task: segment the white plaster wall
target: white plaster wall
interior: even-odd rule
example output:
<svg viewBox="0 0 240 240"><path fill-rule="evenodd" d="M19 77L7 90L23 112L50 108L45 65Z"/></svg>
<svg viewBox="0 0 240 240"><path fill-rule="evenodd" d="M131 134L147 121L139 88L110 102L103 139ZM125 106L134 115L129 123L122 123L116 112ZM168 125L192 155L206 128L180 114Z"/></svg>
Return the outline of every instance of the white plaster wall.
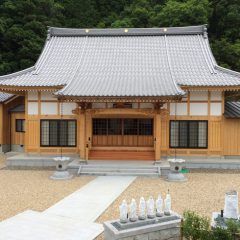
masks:
<svg viewBox="0 0 240 240"><path fill-rule="evenodd" d="M52 92L41 92L41 100L58 100L56 99L58 98L54 97Z"/></svg>
<svg viewBox="0 0 240 240"><path fill-rule="evenodd" d="M207 102L208 98L208 92L206 91L193 91L191 92L190 93L190 100L196 101L197 100L202 101L206 100Z"/></svg>
<svg viewBox="0 0 240 240"><path fill-rule="evenodd" d="M212 116L221 116L222 114L222 104L220 103L211 103L210 106L211 106L210 113Z"/></svg>
<svg viewBox="0 0 240 240"><path fill-rule="evenodd" d="M170 115L174 115L176 114L178 116L183 116L187 115L187 103L170 103ZM176 111L175 109L176 106Z"/></svg>
<svg viewBox="0 0 240 240"><path fill-rule="evenodd" d="M211 98L210 99L214 101L221 101L222 99L222 92L220 91L212 91L211 94Z"/></svg>
<svg viewBox="0 0 240 240"><path fill-rule="evenodd" d="M38 103L36 102L28 102L28 108L27 112L28 110L28 115L37 115L38 113Z"/></svg>
<svg viewBox="0 0 240 240"><path fill-rule="evenodd" d="M113 108L113 103L107 103L107 108Z"/></svg>
<svg viewBox="0 0 240 240"><path fill-rule="evenodd" d="M208 114L208 103L190 103L190 115L197 116L207 116Z"/></svg>
<svg viewBox="0 0 240 240"><path fill-rule="evenodd" d="M28 94L28 100L38 100L38 92L34 91L29 91Z"/></svg>
<svg viewBox="0 0 240 240"><path fill-rule="evenodd" d="M76 103L61 103L60 106L60 114L67 115L73 115L72 111L75 109L76 109L77 105Z"/></svg>
<svg viewBox="0 0 240 240"><path fill-rule="evenodd" d="M138 103L132 103L132 108L137 109L138 107Z"/></svg>
<svg viewBox="0 0 240 240"><path fill-rule="evenodd" d="M92 108L101 109L106 108L106 104L104 103L93 103L92 106Z"/></svg>
<svg viewBox="0 0 240 240"><path fill-rule="evenodd" d="M145 109L143 108L147 109L149 108L152 109L153 108L153 104L151 103L140 103L140 108L141 108Z"/></svg>
<svg viewBox="0 0 240 240"><path fill-rule="evenodd" d="M41 105L41 114L44 115L57 115L58 113L58 108L57 110L58 105L56 101L56 103L54 102L42 102Z"/></svg>

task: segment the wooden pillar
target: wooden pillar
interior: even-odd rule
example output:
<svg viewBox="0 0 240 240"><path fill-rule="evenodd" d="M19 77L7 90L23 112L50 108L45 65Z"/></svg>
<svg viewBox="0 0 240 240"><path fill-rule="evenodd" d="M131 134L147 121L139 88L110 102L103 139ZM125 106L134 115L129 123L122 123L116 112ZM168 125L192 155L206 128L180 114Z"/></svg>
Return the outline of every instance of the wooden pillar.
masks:
<svg viewBox="0 0 240 240"><path fill-rule="evenodd" d="M78 140L79 138L79 147L80 157L81 159L85 159L86 158L85 147L85 138L86 132L85 134L86 129L86 125L85 112L81 112L79 116L79 126L80 124L78 135L79 135Z"/></svg>
<svg viewBox="0 0 240 240"><path fill-rule="evenodd" d="M91 115L90 113L86 113L85 118L86 116L85 120L86 118L86 135L85 133L86 138L85 141L86 145L85 143L86 147L85 145L86 149L86 160L88 160L89 154L90 148L91 150L92 136L92 120Z"/></svg>
<svg viewBox="0 0 240 240"><path fill-rule="evenodd" d="M159 112L157 114L156 112L155 119L155 159L156 161L160 160L161 156L161 116Z"/></svg>
<svg viewBox="0 0 240 240"><path fill-rule="evenodd" d="M24 150L26 152L28 152L29 143L28 139L29 135L28 137L29 133L30 135L29 130L28 114L28 92L25 92L25 129L24 138L25 136L24 145L25 143ZM40 126L39 127L39 144L40 142ZM40 152L40 143L38 147L38 152ZM40 124L40 120L39 123ZM39 99L39 96L38 97ZM39 112L39 109L38 110Z"/></svg>

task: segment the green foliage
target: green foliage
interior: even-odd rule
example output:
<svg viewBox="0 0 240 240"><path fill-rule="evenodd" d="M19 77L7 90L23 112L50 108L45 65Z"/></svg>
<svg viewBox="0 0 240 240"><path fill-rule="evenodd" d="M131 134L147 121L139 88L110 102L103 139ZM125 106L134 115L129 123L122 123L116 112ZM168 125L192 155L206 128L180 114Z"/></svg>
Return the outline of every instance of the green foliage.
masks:
<svg viewBox="0 0 240 240"><path fill-rule="evenodd" d="M185 211L187 212L184 212L183 231L183 236L188 240L211 240L212 235L211 234L209 220L208 218L198 216L196 213L189 211Z"/></svg>
<svg viewBox="0 0 240 240"><path fill-rule="evenodd" d="M226 224L227 228L225 229L219 226L215 228L211 228L209 222L210 222L208 218L199 216L195 213L190 211L186 211L185 213L184 211L184 219L182 227L183 233L184 238L188 240L233 240L238 239L234 237L240 233L240 223L239 221L231 220L227 220Z"/></svg>
<svg viewBox="0 0 240 240"><path fill-rule="evenodd" d="M229 233L231 232L227 230L219 227L215 228L212 231L212 240L234 240L234 239L231 233Z"/></svg>
<svg viewBox="0 0 240 240"><path fill-rule="evenodd" d="M203 24L207 23L210 27L209 31L209 35L212 48L217 61L221 65L240 72L240 7L239 0L137 0L0 0L0 75L16 71L33 65L37 59L43 46L46 36L47 26L76 27L88 28L97 27L104 28L111 27L115 28L122 27L156 27L181 26Z"/></svg>

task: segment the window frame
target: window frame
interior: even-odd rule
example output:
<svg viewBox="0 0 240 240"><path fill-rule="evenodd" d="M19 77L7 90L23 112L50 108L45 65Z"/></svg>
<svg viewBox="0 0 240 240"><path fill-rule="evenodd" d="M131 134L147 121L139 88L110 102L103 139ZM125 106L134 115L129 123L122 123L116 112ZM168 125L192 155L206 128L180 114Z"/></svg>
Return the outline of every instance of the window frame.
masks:
<svg viewBox="0 0 240 240"><path fill-rule="evenodd" d="M170 120L169 129L169 148L174 149L174 148L181 149L208 149L208 120ZM171 143L171 123L174 122L187 122L187 146L185 147L179 146L180 140L180 128L179 126L178 129L178 146L172 146ZM198 141L198 146L196 147L190 147L190 141L189 143L190 137L190 126L189 122L197 122L198 124L198 129L197 133L198 133L197 137ZM206 124L206 146L202 147L199 147L199 122L205 122ZM180 126L180 124L178 125Z"/></svg>
<svg viewBox="0 0 240 240"><path fill-rule="evenodd" d="M40 147L65 147L72 148L77 146L77 120L73 119L41 119L40 122ZM53 145L49 144L50 145L43 145L42 142L42 122L44 122L45 121L51 122L56 121L57 123L57 145ZM70 122L75 122L75 132L74 130L75 138L75 144L73 145L61 145L60 142L60 135L61 137L60 130L60 123L63 122ZM68 123L67 124L67 143L69 139L68 138ZM48 134L49 134L48 137L50 137L50 129L49 127ZM49 141L50 143L50 139L48 139Z"/></svg>
<svg viewBox="0 0 240 240"><path fill-rule="evenodd" d="M25 133L25 119L16 119L15 122L15 132L24 133ZM20 127L21 125L21 128L20 130L18 130L18 126L17 122L20 121L21 123Z"/></svg>

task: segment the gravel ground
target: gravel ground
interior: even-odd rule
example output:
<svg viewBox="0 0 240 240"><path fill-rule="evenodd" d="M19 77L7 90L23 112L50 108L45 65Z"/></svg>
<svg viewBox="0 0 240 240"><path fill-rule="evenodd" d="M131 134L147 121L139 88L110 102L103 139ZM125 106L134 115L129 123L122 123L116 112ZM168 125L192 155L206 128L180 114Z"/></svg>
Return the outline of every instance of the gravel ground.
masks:
<svg viewBox="0 0 240 240"><path fill-rule="evenodd" d="M0 153L0 169L4 167L5 167L5 162L6 158L4 154Z"/></svg>
<svg viewBox="0 0 240 240"><path fill-rule="evenodd" d="M89 182L95 178L88 176L75 177L74 179L67 181L53 181L48 178L52 175L52 171L42 170L12 170L2 169L0 172L0 221L13 216L19 213L29 209L38 211L42 211L48 208L73 192L77 190ZM4 166L4 157L0 155L0 162L1 166Z"/></svg>
<svg viewBox="0 0 240 240"><path fill-rule="evenodd" d="M240 176L239 171L222 171L218 173L215 171L210 173L208 171L204 172L187 173L188 181L184 183L173 183L167 182L162 179L152 178L146 178L140 177L135 180L109 208L98 218L97 222L102 223L105 221L119 218L119 206L125 198L129 204L132 198L134 198L138 201L141 196L145 197L145 201L151 195L156 199L159 192L164 198L169 188L172 199L172 210L182 214L184 210L191 210L210 218L213 211L220 211L224 206L224 195L226 191L234 189L240 192ZM97 238L97 240L104 239L102 235Z"/></svg>

